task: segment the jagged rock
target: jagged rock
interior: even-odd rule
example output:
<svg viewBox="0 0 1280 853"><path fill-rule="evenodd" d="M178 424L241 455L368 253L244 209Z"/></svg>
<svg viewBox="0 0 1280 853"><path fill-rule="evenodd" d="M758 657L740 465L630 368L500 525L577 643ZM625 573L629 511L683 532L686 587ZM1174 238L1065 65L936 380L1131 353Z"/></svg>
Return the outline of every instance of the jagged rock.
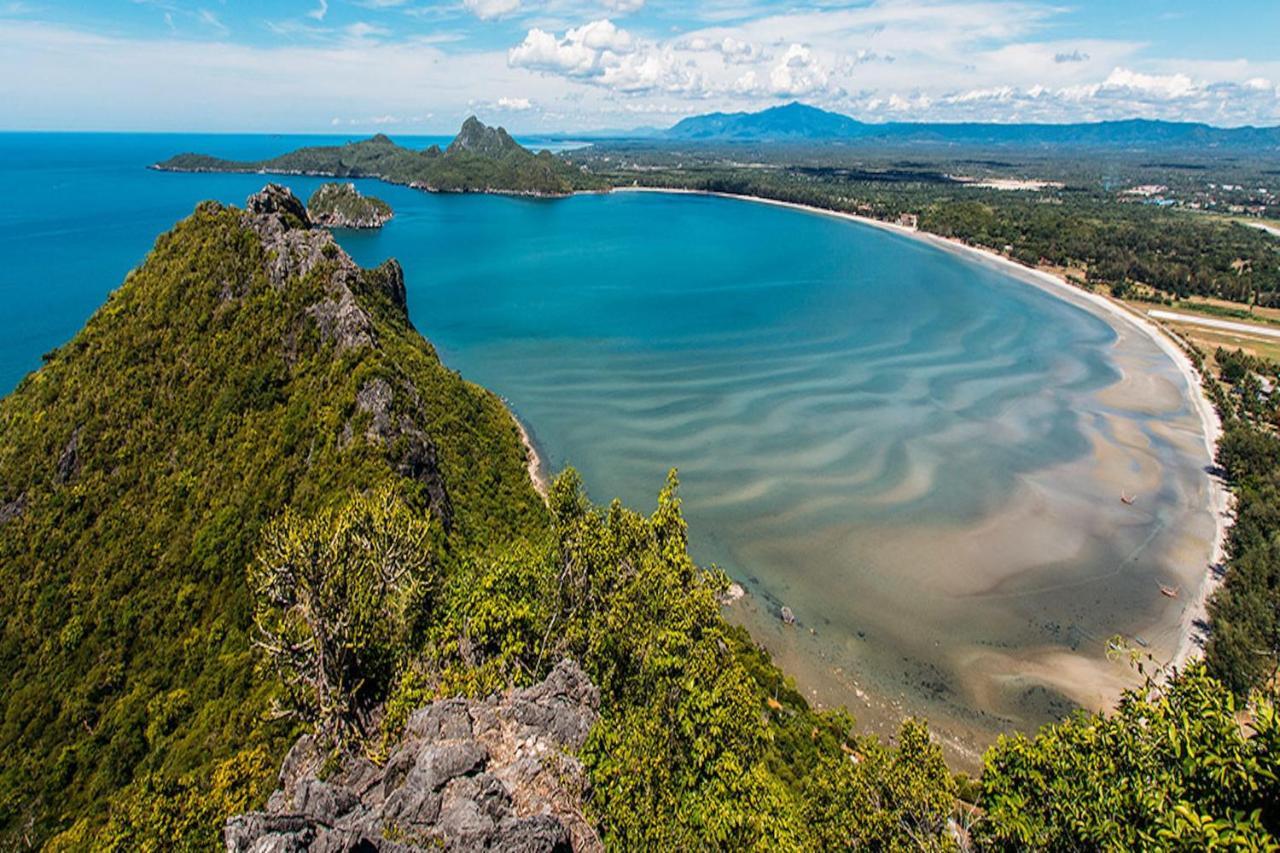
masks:
<svg viewBox="0 0 1280 853"><path fill-rule="evenodd" d="M227 850L236 853L269 853L308 850L405 851L427 849L508 851L514 853L602 849L599 839L580 813L586 782L583 767L570 753L580 749L597 717L599 693L575 662L562 661L544 681L530 688L482 700L444 699L421 708L410 717L397 749L381 768L362 756L351 756L323 780L318 778L325 756L309 735L299 739L282 764L278 789L269 799L266 811L232 817L223 829Z"/></svg>
<svg viewBox="0 0 1280 853"><path fill-rule="evenodd" d="M0 524L16 519L22 515L26 508L26 492L20 494L12 500L0 505Z"/></svg>
<svg viewBox="0 0 1280 853"><path fill-rule="evenodd" d="M464 121L460 131L445 151L445 155L453 155L463 151L487 157L501 157L513 151L522 150L518 143L501 127L491 127L482 123L475 116L471 116Z"/></svg>
<svg viewBox="0 0 1280 853"><path fill-rule="evenodd" d="M309 228L311 224L306 209L287 187L273 183L265 185L263 190L250 196L246 203L246 212L255 216L278 216L291 228Z"/></svg>
<svg viewBox="0 0 1280 853"><path fill-rule="evenodd" d="M371 271L381 287L393 304L407 313L407 297L403 269L397 260L389 259Z"/></svg>
<svg viewBox="0 0 1280 853"><path fill-rule="evenodd" d="M80 467L79 458L79 446L80 428L73 431L71 438L58 458L56 473L56 479L58 483L65 484L78 472Z"/></svg>
<svg viewBox="0 0 1280 853"><path fill-rule="evenodd" d="M431 439L418 425L426 421L427 417L419 398L410 388L402 391L406 401L404 409L398 416L393 408L397 392L386 379L376 377L365 382L357 392L356 407L358 412L369 415L369 424L365 432L366 438L385 447L397 472L404 476L426 484L431 508L447 530L452 522L452 509L440 475L437 449ZM350 439L351 424L347 424L344 440Z"/></svg>

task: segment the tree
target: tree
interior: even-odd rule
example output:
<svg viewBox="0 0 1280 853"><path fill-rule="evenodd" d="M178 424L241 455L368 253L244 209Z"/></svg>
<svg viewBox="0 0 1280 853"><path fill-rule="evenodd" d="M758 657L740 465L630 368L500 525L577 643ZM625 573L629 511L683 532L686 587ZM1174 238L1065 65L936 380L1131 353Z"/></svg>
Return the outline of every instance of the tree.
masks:
<svg viewBox="0 0 1280 853"><path fill-rule="evenodd" d="M355 494L345 506L308 520L289 510L266 528L258 556L249 571L258 644L282 681L287 710L314 724L318 736L335 747L369 731L369 711L383 698L419 621L429 613L434 582L427 546L431 526L412 513L389 486L368 495Z"/></svg>
<svg viewBox="0 0 1280 853"><path fill-rule="evenodd" d="M1194 849L1215 844L1243 849L1274 849L1274 834L1280 827L1280 726L1273 702L1257 694L1249 708L1238 706L1232 692L1206 674L1203 664L1196 663L1162 683L1152 682L1125 694L1113 715L1079 714L1064 722L1046 727L1032 739L1021 735L1003 738L986 754L981 797L987 816L977 825L977 838L984 846L1001 849Z"/></svg>

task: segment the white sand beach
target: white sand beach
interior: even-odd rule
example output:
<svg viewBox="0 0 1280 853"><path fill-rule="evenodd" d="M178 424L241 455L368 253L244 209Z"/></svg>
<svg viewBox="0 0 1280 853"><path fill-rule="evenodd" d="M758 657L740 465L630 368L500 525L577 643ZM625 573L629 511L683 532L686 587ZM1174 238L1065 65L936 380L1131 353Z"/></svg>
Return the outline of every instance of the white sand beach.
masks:
<svg viewBox="0 0 1280 853"><path fill-rule="evenodd" d="M713 196L781 207L856 222L926 242L946 250L962 254L1003 270L1017 278L1090 310L1113 325L1124 324L1149 338L1173 362L1184 382L1183 392L1199 417L1205 449L1209 459L1213 460L1222 430L1220 418L1203 391L1199 372L1176 340L1158 324L1115 300L1083 289L1053 273L1029 267L995 252L900 225L853 214L765 198L695 190L636 187L621 187L614 191L670 193ZM1231 522L1229 492L1221 479L1206 471L1211 483L1206 491L1209 511L1215 520L1215 531L1209 559L1198 587L1188 591L1189 598L1182 612L1180 638L1170 664L1180 667L1202 650L1204 639L1197 626L1207 622L1207 606L1219 576L1212 569L1224 560L1226 532Z"/></svg>

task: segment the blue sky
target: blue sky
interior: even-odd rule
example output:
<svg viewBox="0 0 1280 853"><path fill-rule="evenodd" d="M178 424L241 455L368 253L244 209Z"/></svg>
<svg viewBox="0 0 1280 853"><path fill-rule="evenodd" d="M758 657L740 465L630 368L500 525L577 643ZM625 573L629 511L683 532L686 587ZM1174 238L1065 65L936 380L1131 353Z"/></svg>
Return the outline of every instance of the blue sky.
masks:
<svg viewBox="0 0 1280 853"><path fill-rule="evenodd" d="M1280 124L1280 1L1109 0L880 0L799 2L632 0L125 0L0 0L0 129L69 129L449 133L470 112L522 132L668 125L683 116L714 110L753 110L795 98L870 120L1072 121L1139 116L1228 124Z"/></svg>

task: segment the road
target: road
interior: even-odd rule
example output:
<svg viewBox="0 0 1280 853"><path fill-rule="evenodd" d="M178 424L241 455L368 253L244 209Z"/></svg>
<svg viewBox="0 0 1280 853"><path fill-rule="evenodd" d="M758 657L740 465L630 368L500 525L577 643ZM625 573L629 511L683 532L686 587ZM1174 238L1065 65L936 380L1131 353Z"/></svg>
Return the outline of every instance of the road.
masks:
<svg viewBox="0 0 1280 853"><path fill-rule="evenodd" d="M1159 310L1151 310L1147 312L1151 317L1163 320L1190 324L1229 331L1249 334L1257 336L1280 339L1280 328L1269 327L1241 322L1237 322L1209 317Z"/></svg>

